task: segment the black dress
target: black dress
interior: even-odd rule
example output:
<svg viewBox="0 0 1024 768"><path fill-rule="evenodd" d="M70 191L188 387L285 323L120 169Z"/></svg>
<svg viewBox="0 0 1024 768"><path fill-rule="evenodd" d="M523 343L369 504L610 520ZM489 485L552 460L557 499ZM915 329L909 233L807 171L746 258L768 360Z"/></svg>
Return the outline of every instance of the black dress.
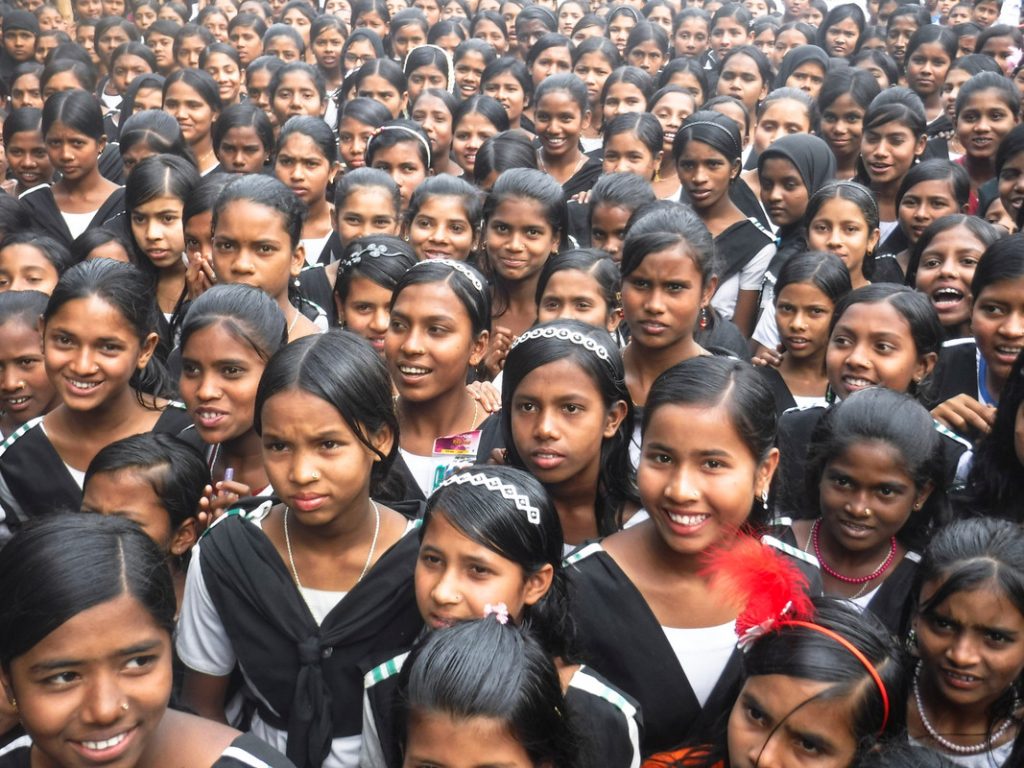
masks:
<svg viewBox="0 0 1024 768"><path fill-rule="evenodd" d="M19 198L25 205L28 210L35 229L52 237L70 249L74 239L57 205L51 186L40 185L25 192ZM123 213L125 205L123 187L113 191L95 213L88 225L89 229L102 226L107 221Z"/></svg>

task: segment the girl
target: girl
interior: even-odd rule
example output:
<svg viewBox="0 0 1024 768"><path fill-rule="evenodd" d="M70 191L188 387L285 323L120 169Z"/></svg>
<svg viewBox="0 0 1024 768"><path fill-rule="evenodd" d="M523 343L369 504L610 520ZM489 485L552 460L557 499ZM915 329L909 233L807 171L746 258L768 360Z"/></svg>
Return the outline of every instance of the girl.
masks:
<svg viewBox="0 0 1024 768"><path fill-rule="evenodd" d="M369 167L385 171L395 182L401 191L402 211L407 210L413 191L430 175L431 155L428 137L418 125L408 120L394 120L386 123L378 129L367 143L365 155L366 163Z"/></svg>
<svg viewBox="0 0 1024 768"><path fill-rule="evenodd" d="M182 699L200 714L222 722L230 675L237 665L246 670L245 685L258 704L250 729L261 738L284 749L298 767L356 765L358 752L362 687L358 664L366 655L406 648L421 626L411 586L416 544L412 525L397 512L374 501L371 495L396 454L398 432L385 365L366 342L348 333L332 332L287 345L270 358L256 394L253 426L262 440L266 473L281 503L266 502L258 516L229 515L212 528L192 554L175 649L187 667ZM315 421L300 416L316 412Z"/></svg>
<svg viewBox="0 0 1024 768"><path fill-rule="evenodd" d="M615 46L621 56L625 56L628 37L632 30L641 22L642 18L637 8L627 5L617 5L611 10L606 18L607 28L607 36Z"/></svg>
<svg viewBox="0 0 1024 768"><path fill-rule="evenodd" d="M605 126L604 133L602 170L604 174L623 173L632 173L649 182L656 180L661 165L664 149L664 133L662 125L654 115L646 112L622 114L616 117ZM681 125L683 117L677 121Z"/></svg>
<svg viewBox="0 0 1024 768"><path fill-rule="evenodd" d="M504 171L514 168L525 168L537 170L537 154L534 145L524 132L508 131L485 140L477 154L474 166L474 182L481 191L490 192L499 177Z"/></svg>
<svg viewBox="0 0 1024 768"><path fill-rule="evenodd" d="M668 58L669 42L668 35L663 28L648 21L639 23L630 33L627 39L625 60L632 66L636 66L652 76L656 75L662 68Z"/></svg>
<svg viewBox="0 0 1024 768"><path fill-rule="evenodd" d="M817 41L830 57L844 58L848 59L859 50L861 38L868 23L862 9L856 5L834 6L826 16L820 28Z"/></svg>
<svg viewBox="0 0 1024 768"><path fill-rule="evenodd" d="M375 131L391 119L390 112L379 102L365 98L355 98L345 103L339 114L338 128L339 140L339 152L343 168L347 171L364 167L366 163L365 156L366 148Z"/></svg>
<svg viewBox="0 0 1024 768"><path fill-rule="evenodd" d="M483 242L492 278L494 334L487 366L490 373L496 375L513 339L535 323L537 311L535 297L539 273L550 256L567 246L567 212L562 190L550 176L531 169L514 169L503 172L485 202Z"/></svg>
<svg viewBox="0 0 1024 768"><path fill-rule="evenodd" d="M328 104L324 119L332 126L337 126L337 107L336 98L341 91L343 82L342 49L346 40L346 28L341 20L336 17L324 14L314 19L310 28L311 48L316 65L325 81L328 94Z"/></svg>
<svg viewBox="0 0 1024 768"><path fill-rule="evenodd" d="M260 173L265 169L273 153L275 144L273 126L265 112L251 102L246 102L227 107L217 120L212 131L212 141L219 164L223 172L233 174Z"/></svg>
<svg viewBox="0 0 1024 768"><path fill-rule="evenodd" d="M187 162L194 167L194 158L176 120L170 115L160 110L146 110L133 116L124 122L119 144L120 159L126 176L143 160L154 155L172 155Z"/></svg>
<svg viewBox="0 0 1024 768"><path fill-rule="evenodd" d="M397 119L403 116L408 102L408 88L406 79L400 67L389 59L377 59L361 66L351 78L352 88L356 96L374 99L387 107L393 119Z"/></svg>
<svg viewBox="0 0 1024 768"><path fill-rule="evenodd" d="M241 64L236 50L227 43L215 43L205 49L200 57L199 67L208 73L217 85L222 104L226 107L239 103L241 84Z"/></svg>
<svg viewBox="0 0 1024 768"><path fill-rule="evenodd" d="M703 57L707 50L710 34L711 16L701 8L690 7L682 10L675 18L672 40L676 57L684 56L699 60Z"/></svg>
<svg viewBox="0 0 1024 768"><path fill-rule="evenodd" d="M681 184L678 174L675 170L675 162L672 150L675 136L685 120L696 111L696 100L680 86L665 86L657 91L648 101L648 112L654 115L662 130L662 141L658 152L660 160L652 180L652 185L656 195L660 199L672 200L679 199ZM614 118L633 116L644 113L628 113Z"/></svg>
<svg viewBox="0 0 1024 768"><path fill-rule="evenodd" d="M705 72L694 60L687 58L680 58L669 63L660 73L657 82L659 89L669 85L679 85L693 97L699 108L707 99L709 89L708 80Z"/></svg>
<svg viewBox="0 0 1024 768"><path fill-rule="evenodd" d="M898 227L896 196L904 177L924 151L927 139L925 114L920 99L907 89L896 87L883 92L873 100L864 117L860 157L861 170L856 179L870 188L877 202L880 215L880 231L882 242Z"/></svg>
<svg viewBox="0 0 1024 768"><path fill-rule="evenodd" d="M917 94L924 104L928 125L926 130L929 137L934 137L951 130L953 126L946 116L941 99L945 79L951 65L956 58L957 44L956 36L947 28L931 24L921 27L911 38L906 49L906 77L908 87Z"/></svg>
<svg viewBox="0 0 1024 768"><path fill-rule="evenodd" d="M630 220L634 212L656 200L650 183L632 172L608 174L601 177L591 191L586 222L591 246L604 252L618 265L621 261L623 243Z"/></svg>
<svg viewBox="0 0 1024 768"><path fill-rule="evenodd" d="M641 748L644 755L663 750L704 732L735 700L737 654L733 627L737 612L702 572L706 551L735 537L737 529L748 526L760 498L766 494L779 456L774 446L775 418L771 394L749 364L724 358L699 357L685 361L659 377L650 392L643 418L643 450L637 474L638 492L649 517L577 552L567 560L574 619L584 651L612 682L638 700L645 714ZM630 625L633 641L626 646L613 641L610 625ZM721 456L713 471L709 470L709 455ZM730 491L724 494L719 482L726 479ZM616 604L614 613L599 605Z"/></svg>
<svg viewBox="0 0 1024 768"><path fill-rule="evenodd" d="M854 182L829 182L815 192L808 203L804 219L807 231L808 249L834 253L843 261L849 272L852 286L856 289L868 284L867 270L874 267L873 257L879 238L879 225L877 204L868 189Z"/></svg>
<svg viewBox="0 0 1024 768"><path fill-rule="evenodd" d="M573 56L573 71L584 83L587 89L588 103L592 117L591 123L584 132L581 141L585 151L592 151L600 146L599 140L603 126L603 116L600 107L600 97L605 83L610 75L622 63L617 50L608 40L599 37L587 40L576 47Z"/></svg>
<svg viewBox="0 0 1024 768"><path fill-rule="evenodd" d="M907 48L911 37L922 27L928 25L931 20L925 9L918 8L898 8L885 20L887 53L897 62L898 67L904 68Z"/></svg>
<svg viewBox="0 0 1024 768"><path fill-rule="evenodd" d="M378 0L356 0L352 7L352 28L367 28L376 33L383 39L387 33L390 17L386 4ZM438 19L434 18L431 23L435 23Z"/></svg>
<svg viewBox="0 0 1024 768"><path fill-rule="evenodd" d="M303 62L292 62L285 65L275 72L269 87L270 107L276 118L277 126L282 127L292 117L299 116L322 117L326 108L326 85L319 71L310 65Z"/></svg>
<svg viewBox="0 0 1024 768"><path fill-rule="evenodd" d="M547 323L557 320L577 320L615 335L621 320L621 282L616 265L605 252L595 249L572 249L551 257L542 270L537 289L538 323Z"/></svg>
<svg viewBox="0 0 1024 768"><path fill-rule="evenodd" d="M956 106L960 88L974 75L983 72L1001 73L999 68L990 57L978 54L969 54L956 60L948 71L942 91L942 103L950 123L950 129L947 133L946 146L950 160L958 160L963 154L964 150L959 141L955 128Z"/></svg>
<svg viewBox="0 0 1024 768"><path fill-rule="evenodd" d="M84 760L120 759L127 765L142 765L169 743L177 744L183 761L226 768L261 763L270 766L289 766L287 759L255 738L167 707L172 693L172 633L175 621L175 596L171 575L163 564L164 552L134 523L113 517L66 515L52 518L16 537L0 555L0 583L13 590L17 582L29 588L19 600L5 601L2 611L4 629L0 639L0 665L5 692L14 703L26 735L9 746L0 762L5 767L40 761L63 767ZM65 707L58 712L50 708L31 671L41 664L58 670L59 679L84 683L62 691ZM75 728L85 741L70 743L54 735L54 717L61 732ZM108 712L100 723L92 718L96 711Z"/></svg>
<svg viewBox="0 0 1024 768"><path fill-rule="evenodd" d="M710 50L706 57L710 69L718 69L726 53L735 48L748 44L750 40L749 30L751 19L750 13L741 5L734 3L729 3L716 10L712 18L710 34Z"/></svg>
<svg viewBox="0 0 1024 768"><path fill-rule="evenodd" d="M466 387L467 373L481 362L487 349L491 321L490 298L483 276L465 263L443 260L421 261L403 276L394 290L390 310L390 325L383 348L398 396L396 403L401 430L400 455L388 480L400 499L425 498L439 485L455 462L474 461L480 440L478 426L485 415Z"/></svg>
<svg viewBox="0 0 1024 768"><path fill-rule="evenodd" d="M969 337L973 299L970 288L976 270L985 250L1003 236L996 228L980 219L962 214L952 214L938 219L926 228L912 248L907 276L907 282L930 299L950 340Z"/></svg>
<svg viewBox="0 0 1024 768"><path fill-rule="evenodd" d="M218 86L210 75L201 70L181 69L168 76L165 82L163 109L176 119L194 156L202 176L217 170L218 166L211 135L212 127L223 107Z"/></svg>
<svg viewBox="0 0 1024 768"><path fill-rule="evenodd" d="M568 715L578 732L588 734L577 746L573 764L616 766L639 764L637 706L590 669L574 662L574 637L568 625L565 576L561 563L562 533L557 514L540 483L518 469L480 465L453 476L431 497L420 534L421 542L415 577L418 607L433 636L445 633L452 625L467 626L496 609L504 620L529 628L557 670ZM364 738L360 766L401 765L401 717L396 718L395 705L401 701L397 685L408 675L405 653L371 670L367 677L367 694L364 704ZM460 564L469 560L484 562L504 578L476 579Z"/></svg>
<svg viewBox="0 0 1024 768"><path fill-rule="evenodd" d="M42 112L38 109L23 107L11 112L3 123L3 144L9 169L15 181L13 195L18 196L40 184L48 184L52 181L53 170L41 129Z"/></svg>
<svg viewBox="0 0 1024 768"><path fill-rule="evenodd" d="M258 174L236 177L222 191L213 209L212 222L213 244L212 265L217 281L245 284L260 288L276 301L288 323L287 332L289 341L320 332L315 320L327 326L322 309L299 298L298 307L292 304L289 293L291 282L299 273L306 257L300 237L305 210L299 198L279 181Z"/></svg>
<svg viewBox="0 0 1024 768"><path fill-rule="evenodd" d="M502 384L501 430L509 464L523 468L539 480L550 493L566 539L566 553L587 541L616 532L639 505L628 451L634 420L619 352L613 340L601 329L577 320L564 319L538 325L518 338L506 360Z"/></svg>
<svg viewBox="0 0 1024 768"><path fill-rule="evenodd" d="M508 619L502 614L504 620L491 618L446 629L427 638L409 656L399 696L404 705L400 715L405 726L400 745L408 765L451 764L458 760L471 760L475 764L498 761L505 765L539 765L576 766L579 760L577 743L566 718L559 715L568 705L559 685L558 673L539 644L522 629L505 626ZM447 687L443 683L453 665L464 671L464 676ZM468 736L470 727L474 734L488 736L485 743ZM602 764L610 757L604 753Z"/></svg>
<svg viewBox="0 0 1024 768"><path fill-rule="evenodd" d="M383 357L385 340L390 323L390 308L394 291L399 281L417 260L409 245L397 237L386 235L367 235L348 242L338 267L333 293L334 304L339 324L370 342L376 352Z"/></svg>
<svg viewBox="0 0 1024 768"><path fill-rule="evenodd" d="M132 263L137 265L133 248L127 240L118 233L104 228L88 230L75 240L71 250L72 261L76 263L94 258L108 258L126 263Z"/></svg>
<svg viewBox="0 0 1024 768"><path fill-rule="evenodd" d="M82 506L82 512L127 518L140 527L157 546L162 554L172 578L177 616L184 592L185 574L189 552L199 538L200 522L197 514L210 481L210 473L199 452L178 438L158 433L145 433L116 441L100 451L90 464L85 476Z"/></svg>
<svg viewBox="0 0 1024 768"><path fill-rule="evenodd" d="M980 73L962 86L956 101L956 126L957 136L965 152L961 161L971 179L972 197L966 212L972 214L977 212L977 189L995 176L995 158L998 147L1002 140L1019 121L1021 101L1019 91L1005 77L991 73Z"/></svg>
<svg viewBox="0 0 1024 768"><path fill-rule="evenodd" d="M590 189L601 172L601 162L584 154L581 150L579 141L585 127L589 123L591 115L589 108L586 86L575 74L560 74L547 77L534 93L536 132L540 142L538 154L538 165L541 171L555 179L561 186L566 199Z"/></svg>
<svg viewBox="0 0 1024 768"><path fill-rule="evenodd" d="M62 273L73 265L69 250L60 243L47 236L27 230L10 232L0 240L0 292L28 290L35 290L50 296Z"/></svg>
<svg viewBox="0 0 1024 768"><path fill-rule="evenodd" d="M125 203L135 247L146 258L147 270L155 277L154 296L162 322L158 323L162 349L157 352L164 359L176 345L175 337L183 305L187 297L185 249L182 215L184 206L198 183L199 177L194 167L182 160L171 156L156 156L142 161L130 174L125 192Z"/></svg>
<svg viewBox="0 0 1024 768"><path fill-rule="evenodd" d="M266 113L272 124L276 125L277 118L270 105L270 96L269 87L275 73L284 66L284 62L276 57L272 56L260 56L246 67L246 91L249 101L257 106Z"/></svg>
<svg viewBox="0 0 1024 768"><path fill-rule="evenodd" d="M459 44L453 55L455 92L460 99L467 99L481 92L482 78L486 67L496 60L497 55L492 47L480 40L471 39Z"/></svg>
<svg viewBox="0 0 1024 768"><path fill-rule="evenodd" d="M547 77L554 74L565 73L572 71L572 60L575 53L575 46L568 37L554 33L549 33L541 36L538 40L530 49L525 58L525 63L535 88ZM528 108L528 115L532 118L532 110Z"/></svg>
<svg viewBox="0 0 1024 768"><path fill-rule="evenodd" d="M351 35L347 38L343 46L341 55L343 71L346 77L354 73L366 63L386 56L382 40L376 33L368 29L355 29Z"/></svg>
<svg viewBox="0 0 1024 768"><path fill-rule="evenodd" d="M443 90L430 88L424 91L412 103L410 118L421 127L429 138L432 161L431 171L434 176L445 174L457 175L453 170L453 161L451 155L453 135L453 118L460 104L453 95Z"/></svg>
<svg viewBox="0 0 1024 768"><path fill-rule="evenodd" d="M56 390L47 377L42 350L42 340L37 321L46 308L47 296L36 291L11 291L0 294L0 434L9 437L24 424L51 411L59 402Z"/></svg>
<svg viewBox="0 0 1024 768"><path fill-rule="evenodd" d="M498 101L507 112L510 129L520 129L532 133L534 129L532 121L525 117L523 112L533 96L533 85L525 66L519 61L509 58L503 57L494 61L485 68L482 78L482 92Z"/></svg>
<svg viewBox="0 0 1024 768"><path fill-rule="evenodd" d="M591 12L590 4L588 0L563 0L558 7L557 14L559 26L558 30L562 35L570 36L577 23L587 14Z"/></svg>
<svg viewBox="0 0 1024 768"><path fill-rule="evenodd" d="M701 111L687 118L675 139L673 151L680 180L697 213L715 239L715 251L725 258L718 271L718 283L712 303L725 317L730 318L746 336L752 332L756 318L757 296L765 271L776 250L769 235L745 217L729 197L729 187L740 171L742 145L738 127L734 121L717 112Z"/></svg>
<svg viewBox="0 0 1024 768"><path fill-rule="evenodd" d="M286 63L299 63L305 59L305 45L301 34L290 26L282 23L273 23L263 36L262 49L264 54L274 56Z"/></svg>
<svg viewBox="0 0 1024 768"><path fill-rule="evenodd" d="M406 215L404 228L405 238L412 248L418 260L443 259L466 261L470 259L477 239L476 223L480 221L483 205L482 197L474 186L463 180L446 175L428 178L414 192Z"/></svg>
<svg viewBox="0 0 1024 768"><path fill-rule="evenodd" d="M403 69L408 85L408 95L410 104L427 88L433 88L451 91L453 87L452 76L452 62L447 52L433 45L422 45L410 51L403 64Z"/></svg>
<svg viewBox="0 0 1024 768"><path fill-rule="evenodd" d="M879 259L889 259L894 257L902 274L907 274L910 258L910 251L928 225L939 218L964 211L967 205L970 188L966 172L955 164L943 159L935 159L925 161L911 168L905 177L897 193L896 203L900 227L880 248Z"/></svg>
<svg viewBox="0 0 1024 768"><path fill-rule="evenodd" d="M473 178L477 153L485 140L510 128L507 114L499 102L487 95L478 95L470 98L458 104L452 116L452 132L451 155L455 162L463 171L463 178Z"/></svg>
<svg viewBox="0 0 1024 768"><path fill-rule="evenodd" d="M796 47L785 55L781 62L778 73L775 78L775 88L785 87L796 88L804 91L814 98L819 95L825 79L829 72L829 62L828 57L818 46L812 45Z"/></svg>
<svg viewBox="0 0 1024 768"><path fill-rule="evenodd" d="M754 46L745 45L732 49L723 56L716 94L733 96L743 103L749 113L755 114L759 103L768 93L772 73L770 64L766 56Z"/></svg>
<svg viewBox="0 0 1024 768"><path fill-rule="evenodd" d="M935 417L959 434L972 437L988 433L995 417L995 408L1008 381L1014 362L1024 348L1024 336L1020 331L1024 308L1024 302L1018 293L1024 285L1024 259L1020 248L1024 236L1014 235L997 241L987 248L975 268L969 289L974 302L969 322L975 343L952 346L949 362L944 362L937 395L941 404L933 410Z"/></svg>
<svg viewBox="0 0 1024 768"><path fill-rule="evenodd" d="M421 12L412 8L406 8L392 16L386 43L394 60L400 63L404 61L409 52L416 47L426 44L430 26Z"/></svg>
<svg viewBox="0 0 1024 768"><path fill-rule="evenodd" d="M828 145L835 157L836 167L835 179L850 180L856 176L864 116L870 104L880 91L877 81L868 73L853 67L837 68L827 75L818 98L818 105L821 116L819 134Z"/></svg>
<svg viewBox="0 0 1024 768"><path fill-rule="evenodd" d="M894 634L900 631L911 595L911 584L921 557L918 553L930 534L944 523L948 512L944 488L942 441L926 409L910 397L879 388L856 393L827 411L815 428L807 453L806 503L811 519L793 522L789 542L816 554L826 595L847 599L859 608L876 614Z"/></svg>
<svg viewBox="0 0 1024 768"><path fill-rule="evenodd" d="M615 69L605 82L599 101L602 115L602 125L608 123L617 116L624 113L647 111L647 104L655 92L654 81L643 71L635 67L625 66Z"/></svg>
<svg viewBox="0 0 1024 768"><path fill-rule="evenodd" d="M790 408L824 404L827 387L825 360L828 332L835 306L851 289L849 273L839 258L832 254L811 251L794 255L782 265L773 289L774 312L764 312L775 323L777 344L786 351L778 367L766 366L758 369L772 389L778 416ZM757 339L768 347L773 346Z"/></svg>
<svg viewBox="0 0 1024 768"><path fill-rule="evenodd" d="M181 330L181 372L178 389L194 423L195 434L202 442L208 472L216 483L203 500L202 511L213 515L243 496L268 496L273 493L264 465L260 438L253 428L253 404L259 382L269 359L287 341L285 319L270 297L258 289L242 285L217 285L205 292L191 304Z"/></svg>
<svg viewBox="0 0 1024 768"><path fill-rule="evenodd" d="M1018 719L1020 678L1024 668L1024 649L1020 633L1024 628L1024 602L1021 598L1021 574L1024 569L1024 539L1014 523L981 518L956 522L937 533L925 553L915 584L911 644L918 659L910 687L912 694L906 713L910 739L949 756L957 763L969 758L977 764L1010 766L1020 759L1022 748Z"/></svg>
<svg viewBox="0 0 1024 768"><path fill-rule="evenodd" d="M880 284L855 289L838 303L832 317L825 360L831 399L844 400L859 390L874 387L883 387L897 392L917 395L926 389L941 350L942 328L928 299L904 286ZM774 504L778 513L799 517L805 506L806 448L814 428L824 413L824 409L813 408L784 414L780 421L779 447L783 457ZM956 459L952 458L952 466L947 469L955 469ZM961 454L964 447L949 445L956 447Z"/></svg>
<svg viewBox="0 0 1024 768"><path fill-rule="evenodd" d="M333 133L322 119L304 116L290 118L280 132L275 154L274 171L277 178L288 187L305 204L306 210L300 241L308 264L329 263L337 259L327 246L333 231L328 195L334 175L339 169L337 146Z"/></svg>
<svg viewBox="0 0 1024 768"><path fill-rule="evenodd" d="M160 364L152 359L158 340L149 282L135 266L100 258L74 266L63 274L47 305L41 321L44 360L48 377L62 402L46 415L26 423L9 438L0 461L0 497L9 529L35 516L79 508L84 471L97 453L109 443L131 435L151 431L177 433L189 423L185 413L160 398L168 389Z"/></svg>
<svg viewBox="0 0 1024 768"><path fill-rule="evenodd" d="M999 197L1007 214L1015 221L1019 218L1020 211L1024 202L1024 127L1019 125L1012 128L1000 144L995 157L995 166ZM5 137L5 144L8 148L8 159L13 169L10 146Z"/></svg>
<svg viewBox="0 0 1024 768"><path fill-rule="evenodd" d="M474 17L470 31L473 38L479 39L492 46L499 57L504 57L508 51L510 43L508 29L502 16L496 12L483 10L478 12Z"/></svg>
<svg viewBox="0 0 1024 768"><path fill-rule="evenodd" d="M122 210L124 205L123 190L100 174L98 161L106 143L99 106L90 94L79 91L67 91L47 99L42 115L41 126L51 164L61 175L61 180L52 186L38 185L20 198L29 210L36 227L69 247L74 239L91 225L99 226Z"/></svg>

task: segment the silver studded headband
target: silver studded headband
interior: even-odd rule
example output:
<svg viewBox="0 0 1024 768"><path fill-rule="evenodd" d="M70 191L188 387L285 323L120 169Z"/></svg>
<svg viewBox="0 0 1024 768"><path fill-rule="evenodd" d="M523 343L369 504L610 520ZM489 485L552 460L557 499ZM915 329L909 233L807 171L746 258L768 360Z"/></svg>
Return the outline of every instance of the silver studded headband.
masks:
<svg viewBox="0 0 1024 768"><path fill-rule="evenodd" d="M540 511L536 506L532 505L529 498L513 485L505 483L497 477L489 476L481 472L471 473L465 472L450 476L440 484L439 489L451 486L469 484L477 487L482 486L491 492L498 493L505 499L513 502L517 509L525 513L529 522L536 525L541 523Z"/></svg>
<svg viewBox="0 0 1024 768"><path fill-rule="evenodd" d="M606 348L594 340L577 331L573 331L567 328L547 326L534 328L521 335L515 340L510 349L514 349L521 344L532 339L543 338L563 340L582 347L591 352L607 363L611 364L611 357Z"/></svg>
<svg viewBox="0 0 1024 768"><path fill-rule="evenodd" d="M461 274L472 283L476 290L483 294L485 289L483 284L477 275L468 267L464 264L458 261L450 259L431 259L418 262L412 267L413 269L420 266L428 264L441 264L447 266Z"/></svg>

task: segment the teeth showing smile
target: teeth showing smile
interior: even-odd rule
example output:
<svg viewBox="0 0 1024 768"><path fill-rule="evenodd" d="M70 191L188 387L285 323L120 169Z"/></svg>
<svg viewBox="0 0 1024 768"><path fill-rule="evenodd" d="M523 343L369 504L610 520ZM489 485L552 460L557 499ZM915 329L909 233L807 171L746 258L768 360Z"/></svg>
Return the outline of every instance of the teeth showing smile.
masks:
<svg viewBox="0 0 1024 768"><path fill-rule="evenodd" d="M24 403L29 401L30 397L18 397L16 398L10 398L5 401L9 404L13 406L20 405Z"/></svg>
<svg viewBox="0 0 1024 768"><path fill-rule="evenodd" d="M400 372L407 375L423 375L427 374L431 371L425 368L409 366L402 366L398 366Z"/></svg>
<svg viewBox="0 0 1024 768"><path fill-rule="evenodd" d="M936 304L951 303L958 303L964 298L964 294L959 290L952 288L940 288L933 293L933 300Z"/></svg>
<svg viewBox="0 0 1024 768"><path fill-rule="evenodd" d="M979 679L972 675L962 674L956 673L945 669L944 673L949 679L970 683L975 682Z"/></svg>
<svg viewBox="0 0 1024 768"><path fill-rule="evenodd" d="M685 515L669 513L669 517L672 522L678 525L691 527L694 526L699 525L707 520L711 516L707 514Z"/></svg>
<svg viewBox="0 0 1024 768"><path fill-rule="evenodd" d="M69 385L75 389L86 391L93 389L98 386L98 382L88 382L69 379L68 381Z"/></svg>
<svg viewBox="0 0 1024 768"><path fill-rule="evenodd" d="M109 749L121 743L128 736L127 732L116 735L109 739L101 741L83 741L81 742L87 749L99 751Z"/></svg>
<svg viewBox="0 0 1024 768"><path fill-rule="evenodd" d="M841 380L850 388L864 388L873 386L874 382L862 378L847 376Z"/></svg>

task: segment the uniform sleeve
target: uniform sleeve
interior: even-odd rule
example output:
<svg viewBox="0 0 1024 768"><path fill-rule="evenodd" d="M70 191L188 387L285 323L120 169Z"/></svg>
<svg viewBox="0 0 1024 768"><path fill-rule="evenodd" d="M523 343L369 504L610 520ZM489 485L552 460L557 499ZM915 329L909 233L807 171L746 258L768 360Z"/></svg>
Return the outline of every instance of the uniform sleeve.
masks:
<svg viewBox="0 0 1024 768"><path fill-rule="evenodd" d="M243 734L236 739L221 755L211 768L295 768L294 764L284 755L251 734Z"/></svg>
<svg viewBox="0 0 1024 768"><path fill-rule="evenodd" d="M364 691L363 702L363 715L359 762L360 768L387 768L387 766L381 745L370 697Z"/></svg>
<svg viewBox="0 0 1024 768"><path fill-rule="evenodd" d="M740 284L739 289L745 291L760 291L765 273L776 251L774 243L769 243L744 265L740 271Z"/></svg>
<svg viewBox="0 0 1024 768"><path fill-rule="evenodd" d="M228 635L205 584L201 568L200 547L197 543L193 551L186 579L183 602L177 629L176 650L183 663L194 671L213 676L227 676L234 669L237 659Z"/></svg>
<svg viewBox="0 0 1024 768"><path fill-rule="evenodd" d="M763 309L752 336L753 340L770 349L775 349L780 342L780 338L776 321L774 307Z"/></svg>

